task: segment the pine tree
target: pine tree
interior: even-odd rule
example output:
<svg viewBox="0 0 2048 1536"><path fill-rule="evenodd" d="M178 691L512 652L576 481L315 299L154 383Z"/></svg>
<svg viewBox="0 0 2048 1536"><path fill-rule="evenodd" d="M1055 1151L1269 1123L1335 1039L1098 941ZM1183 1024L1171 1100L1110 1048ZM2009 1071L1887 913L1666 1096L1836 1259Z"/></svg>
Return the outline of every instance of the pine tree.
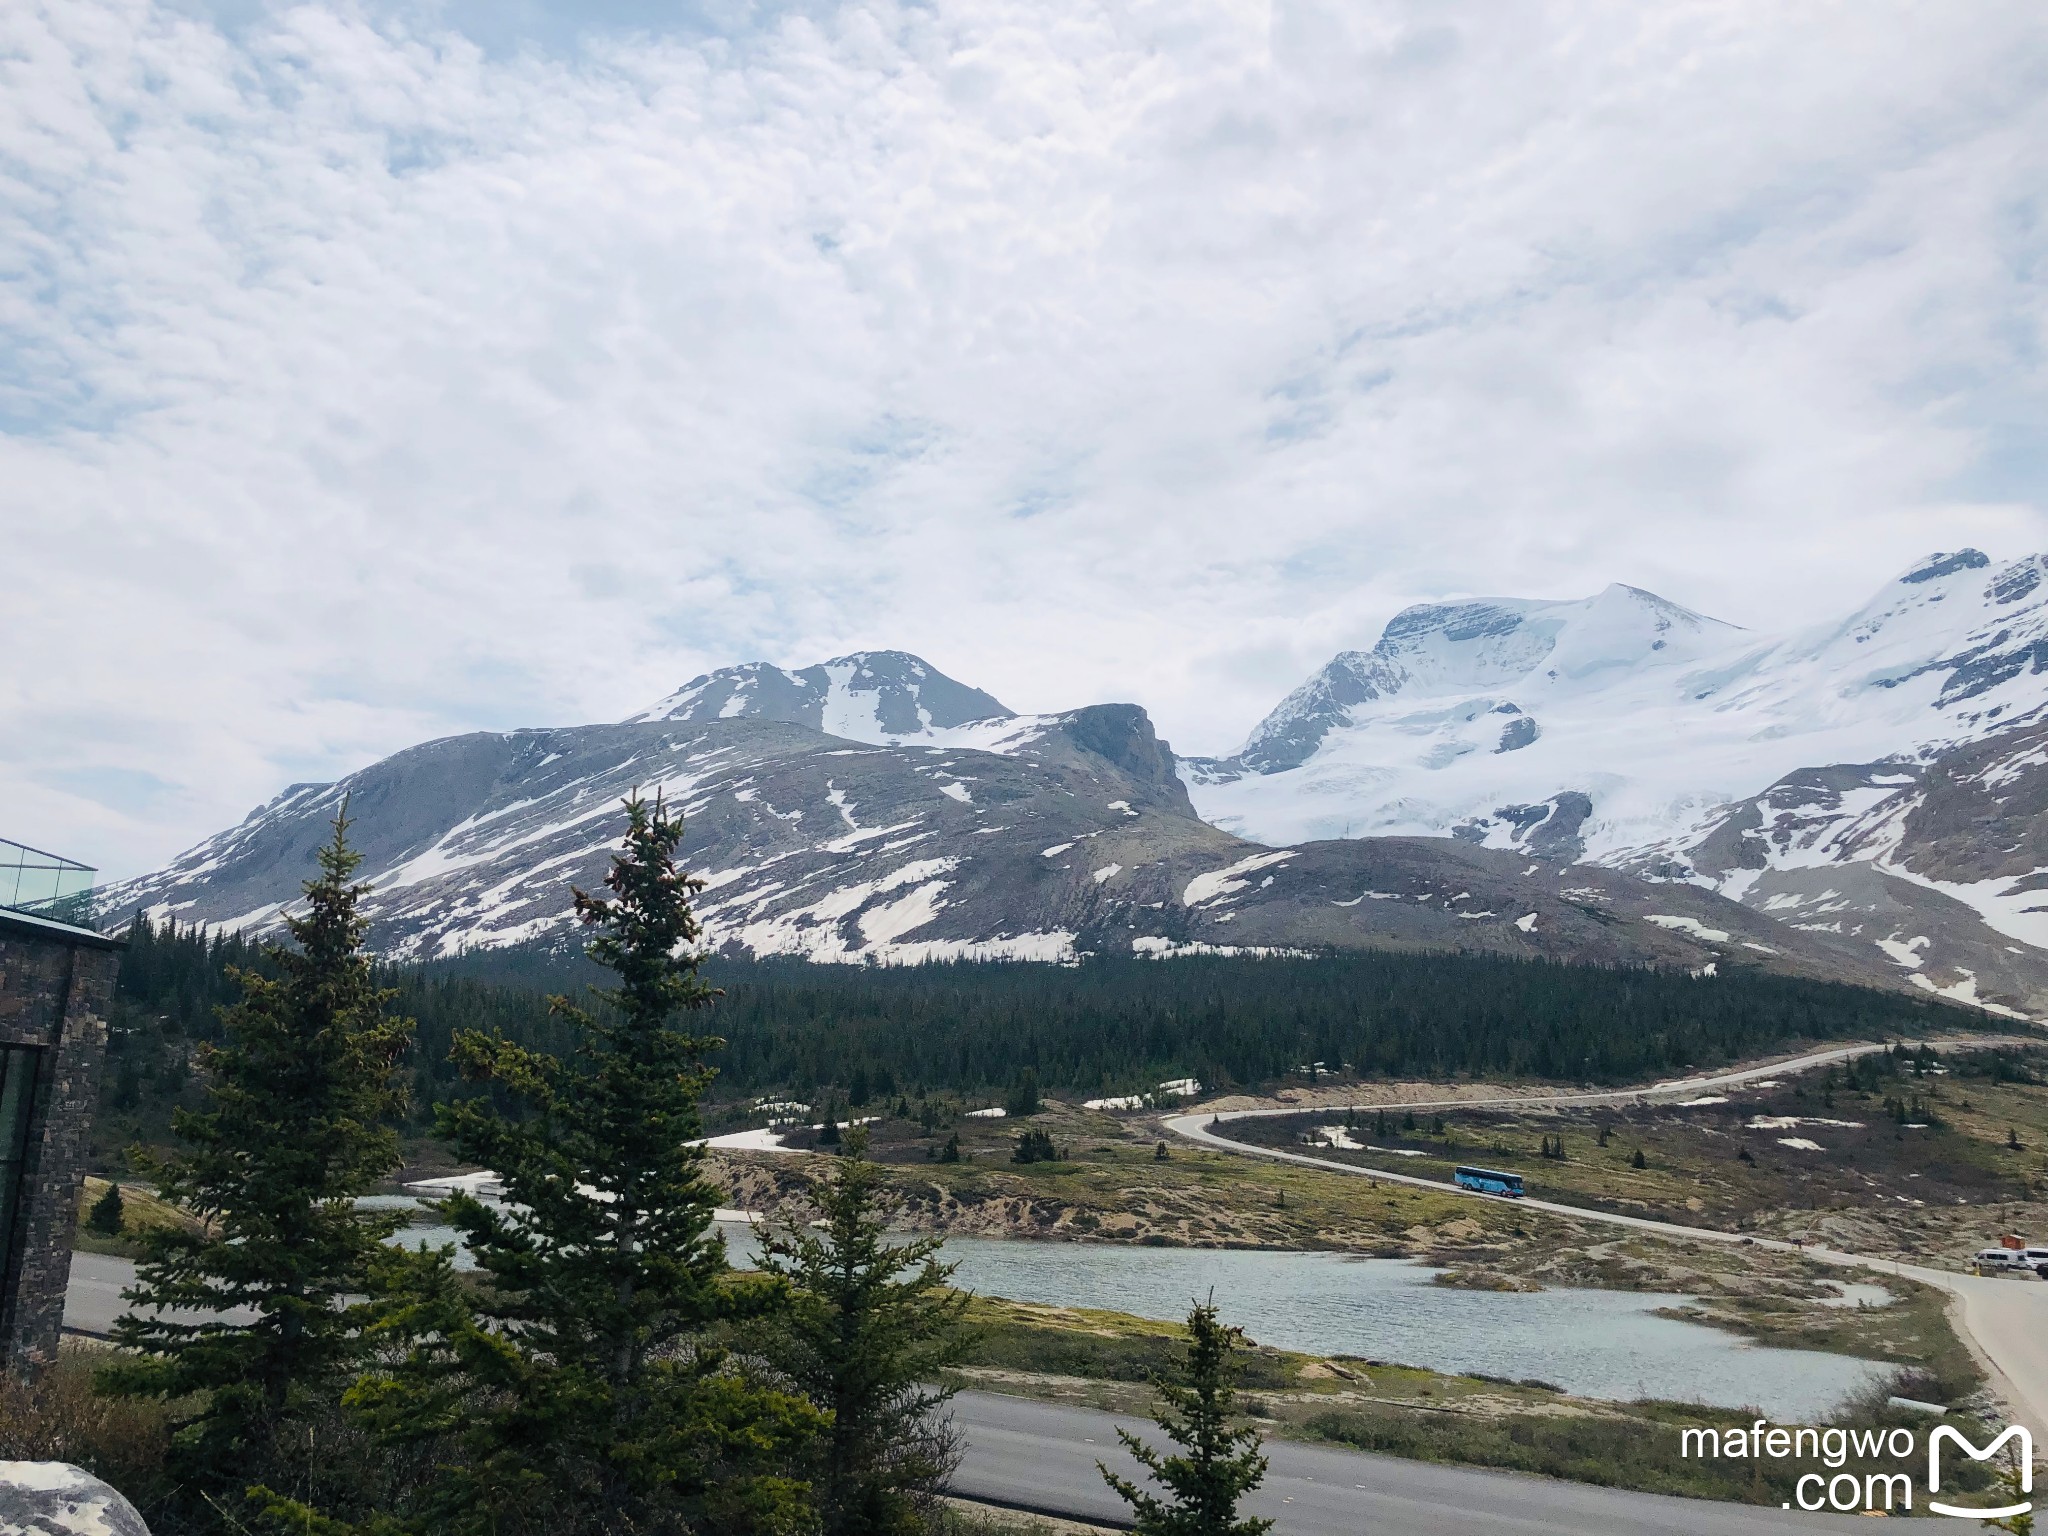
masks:
<svg viewBox="0 0 2048 1536"><path fill-rule="evenodd" d="M1266 1469L1256 1429L1232 1425L1236 1411L1233 1354L1243 1343L1243 1331L1220 1324L1213 1301L1195 1306L1188 1317L1189 1346L1178 1380L1154 1382L1162 1403L1154 1421L1183 1452L1173 1456L1155 1451L1135 1434L1119 1429L1119 1440L1170 1496L1164 1499L1097 1465L1104 1479L1132 1508L1137 1536L1262 1536L1274 1523L1268 1519L1238 1517L1238 1502L1261 1483Z"/></svg>
<svg viewBox="0 0 2048 1536"><path fill-rule="evenodd" d="M472 1253L481 1288L457 1283L450 1249L407 1256L387 1285L384 1336L405 1348L402 1361L357 1383L350 1401L380 1438L397 1445L445 1434L455 1442L442 1478L407 1515L409 1529L450 1536L629 1531L644 1536L723 1529L771 1532L799 1527L806 1518L804 1491L782 1469L818 1425L802 1400L760 1384L710 1338L712 1329L756 1315L773 1303L774 1286L734 1281L713 1222L717 1194L701 1175L699 1102L719 1040L682 1028L681 1016L708 1007L719 994L700 979L692 896L704 883L674 865L683 822L635 796L628 798L625 843L606 880L611 899L574 892L576 915L594 933L586 953L618 978L592 1011L553 1000L580 1040L569 1060L471 1031L457 1037L457 1060L526 1112L515 1116L484 1097L441 1107L437 1131L464 1161L493 1169L505 1188L502 1207L457 1194L441 1207Z"/></svg>
<svg viewBox="0 0 2048 1536"><path fill-rule="evenodd" d="M412 1024L384 1013L393 993L378 986L362 944L368 924L358 908L369 887L351 882L361 857L348 846L346 804L319 859L320 876L305 885L305 910L286 924L297 948L266 944L263 956L274 977L235 969L242 999L221 1012L222 1043L200 1048L209 1083L203 1110L177 1109L172 1124L181 1147L166 1158L145 1160L163 1196L201 1218L205 1227L159 1226L141 1233L144 1255L114 1335L127 1356L100 1373L101 1390L181 1403L173 1445L186 1486L203 1499L232 1495L276 1472L286 1432L325 1412L363 1356L363 1309L345 1299L364 1291L370 1270L403 1216L359 1212L352 1202L398 1165L398 1137L383 1122L402 1106L395 1072ZM305 1459L303 1437L292 1434L292 1454ZM240 1309L255 1315L236 1322L220 1315Z"/></svg>
<svg viewBox="0 0 2048 1536"><path fill-rule="evenodd" d="M937 1495L958 1459L951 1432L933 1416L952 1391L930 1385L936 1374L961 1360L971 1341L961 1326L968 1297L947 1288L953 1267L940 1262L941 1239L928 1237L891 1245L886 1224L898 1205L888 1194L879 1168L867 1158L867 1132L855 1130L819 1201L822 1227L795 1225L771 1233L763 1240L760 1266L787 1285L787 1303L768 1318L759 1335L763 1353L831 1420L819 1443L815 1481L822 1536L909 1536L926 1531Z"/></svg>
<svg viewBox="0 0 2048 1536"><path fill-rule="evenodd" d="M1643 1170L1647 1168L1647 1162L1644 1152L1638 1147L1633 1153L1630 1159L1630 1168L1637 1170Z"/></svg>
<svg viewBox="0 0 2048 1536"><path fill-rule="evenodd" d="M1006 1099L1005 1109L1011 1117L1028 1117L1038 1115L1043 1108L1036 1069L1027 1067L1014 1082Z"/></svg>
<svg viewBox="0 0 2048 1536"><path fill-rule="evenodd" d="M109 1183L108 1188L88 1211L85 1224L89 1231L102 1236L118 1236L122 1230L124 1222L123 1197L119 1183Z"/></svg>
<svg viewBox="0 0 2048 1536"><path fill-rule="evenodd" d="M2010 1536L2033 1536L2035 1522L2031 1506L2032 1480L2016 1446L2009 1446L2005 1459L1994 1473L1994 1485L2003 1507L2019 1506L2021 1513L1997 1519L1988 1519L1982 1522L1988 1528L2004 1531Z"/></svg>

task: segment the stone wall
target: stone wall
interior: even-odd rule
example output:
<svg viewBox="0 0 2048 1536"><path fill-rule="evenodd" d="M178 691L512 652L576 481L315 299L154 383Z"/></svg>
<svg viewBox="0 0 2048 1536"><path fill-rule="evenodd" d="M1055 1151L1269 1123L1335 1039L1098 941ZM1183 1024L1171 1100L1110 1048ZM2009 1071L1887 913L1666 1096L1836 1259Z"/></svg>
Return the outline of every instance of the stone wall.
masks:
<svg viewBox="0 0 2048 1536"><path fill-rule="evenodd" d="M0 1355L10 1369L33 1372L56 1358L70 1267L72 1237L107 1038L107 1014L118 965L120 942L56 924L0 912L0 1042L41 1047L22 1180L22 1198L0 1288Z"/></svg>

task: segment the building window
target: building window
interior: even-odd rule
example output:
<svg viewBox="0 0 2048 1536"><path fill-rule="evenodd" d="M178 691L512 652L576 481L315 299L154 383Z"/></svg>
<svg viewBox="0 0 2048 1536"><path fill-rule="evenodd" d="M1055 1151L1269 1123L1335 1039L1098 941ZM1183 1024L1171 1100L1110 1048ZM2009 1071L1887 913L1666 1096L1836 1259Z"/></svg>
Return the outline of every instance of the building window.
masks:
<svg viewBox="0 0 2048 1536"><path fill-rule="evenodd" d="M7 1269L6 1286L11 1289L18 1217L26 1202L23 1178L31 1119L33 1113L40 1048L26 1046L0 1045L0 1265Z"/></svg>

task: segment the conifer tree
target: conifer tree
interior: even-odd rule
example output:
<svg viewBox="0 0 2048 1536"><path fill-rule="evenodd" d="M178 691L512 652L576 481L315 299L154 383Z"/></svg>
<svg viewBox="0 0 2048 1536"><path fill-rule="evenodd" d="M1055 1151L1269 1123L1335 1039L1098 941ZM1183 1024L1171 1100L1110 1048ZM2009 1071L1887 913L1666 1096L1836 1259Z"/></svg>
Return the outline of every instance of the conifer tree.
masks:
<svg viewBox="0 0 2048 1536"><path fill-rule="evenodd" d="M1171 1456L1154 1450L1135 1434L1119 1429L1119 1440L1170 1497L1162 1498L1097 1464L1104 1479L1132 1507L1136 1536L1262 1536L1274 1524L1270 1519L1239 1517L1238 1504L1262 1482L1267 1464L1254 1428L1235 1424L1234 1352L1244 1344L1242 1330L1220 1324L1213 1301L1197 1305L1188 1317L1189 1347L1177 1381L1159 1380L1154 1383L1163 1403L1153 1419L1182 1452Z"/></svg>
<svg viewBox="0 0 2048 1536"><path fill-rule="evenodd" d="M118 1182L110 1182L107 1189L92 1206L87 1214L86 1223L87 1229L101 1236L119 1236L125 1221L123 1195Z"/></svg>
<svg viewBox="0 0 2048 1536"><path fill-rule="evenodd" d="M233 1497L276 1467L292 1427L324 1414L363 1357L363 1310L346 1299L364 1291L370 1269L403 1216L358 1211L352 1202L399 1164L397 1136L384 1122L402 1106L395 1072L412 1024L384 1013L393 992L379 987L362 944L368 925L359 904L369 887L351 882L361 856L348 846L345 802L299 913L286 921L296 947L269 943L262 952L273 977L235 969L241 999L221 1012L222 1042L200 1048L208 1084L204 1109L175 1111L172 1125L181 1146L166 1158L144 1160L163 1196L201 1218L204 1227L154 1226L141 1233L144 1255L114 1335L127 1354L99 1376L102 1390L181 1403L173 1445L186 1485L202 1498ZM304 1458L303 1438L293 1433L290 1454Z"/></svg>
<svg viewBox="0 0 2048 1536"><path fill-rule="evenodd" d="M574 893L575 912L593 936L586 953L618 978L590 1010L553 1000L580 1038L567 1060L474 1031L458 1036L455 1053L465 1071L520 1107L516 1116L484 1097L441 1107L437 1129L463 1161L493 1169L504 1188L503 1206L457 1194L441 1210L464 1237L482 1286L458 1284L449 1249L408 1256L389 1287L384 1334L404 1355L392 1368L365 1377L350 1394L351 1406L390 1444L447 1436L448 1463L403 1528L449 1536L627 1532L647 1536L730 1529L771 1534L806 1522L806 1489L783 1470L818 1428L817 1416L799 1397L763 1386L712 1340L712 1330L764 1311L778 1287L735 1281L714 1225L715 1191L701 1176L699 1098L713 1073L705 1057L724 1043L684 1026L719 995L699 978L698 927L690 902L704 882L674 864L683 821L635 795L626 799L626 840L607 877L610 898Z"/></svg>
<svg viewBox="0 0 2048 1536"><path fill-rule="evenodd" d="M868 1133L861 1128L847 1133L846 1149L819 1199L822 1227L795 1225L769 1234L763 1241L760 1268L787 1284L787 1299L759 1334L764 1354L831 1420L819 1443L815 1481L822 1536L912 1536L927 1529L937 1494L958 1458L950 1431L933 1417L952 1391L929 1384L939 1372L962 1358L971 1341L961 1325L968 1297L947 1287L953 1266L939 1262L940 1238L888 1242L888 1220L897 1207L867 1151Z"/></svg>

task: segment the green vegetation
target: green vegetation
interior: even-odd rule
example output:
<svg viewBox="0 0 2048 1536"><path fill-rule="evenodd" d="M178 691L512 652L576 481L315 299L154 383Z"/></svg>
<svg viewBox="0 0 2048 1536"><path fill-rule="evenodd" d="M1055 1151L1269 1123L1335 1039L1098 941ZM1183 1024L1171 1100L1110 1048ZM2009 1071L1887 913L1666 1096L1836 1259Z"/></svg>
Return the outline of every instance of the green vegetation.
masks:
<svg viewBox="0 0 2048 1536"><path fill-rule="evenodd" d="M1488 1417L1414 1414L1362 1406L1316 1413L1301 1426L1307 1436L1366 1450L1436 1462L1485 1466L1559 1477L1579 1482L1688 1497L1728 1499L1773 1506L1792 1502L1800 1475L1899 1471L1896 1460L1850 1455L1844 1465L1828 1465L1817 1457L1781 1460L1764 1457L1725 1460L1684 1454L1683 1432L1689 1428L1746 1429L1739 1415L1676 1404L1638 1403L1623 1413L1507 1413ZM1925 1434L1926 1417L1887 1405L1883 1388L1842 1409L1835 1422L1861 1430L1903 1428ZM1973 1463L1968 1473L1957 1472L1957 1486L1983 1487L1991 1479Z"/></svg>
<svg viewBox="0 0 2048 1536"><path fill-rule="evenodd" d="M1678 1103L1619 1103L1580 1108L1445 1110L1429 1134L1383 1110L1310 1114L1231 1124L1231 1136L1267 1146L1316 1141L1321 1158L1448 1180L1457 1162L1476 1161L1522 1173L1530 1196L1722 1229L1816 1236L1873 1251L1964 1259L2005 1227L2025 1231L2048 1217L2048 1047L2022 1047L1939 1053L1900 1045L1839 1066ZM1340 1120L1350 1140L1368 1148L1332 1146Z"/></svg>
<svg viewBox="0 0 2048 1536"><path fill-rule="evenodd" d="M714 1224L715 1193L700 1175L698 1102L718 1040L683 1027L717 996L698 976L697 925L689 901L704 883L674 865L682 821L637 798L628 799L625 847L606 879L612 898L574 895L594 961L617 978L588 1011L558 999L554 1007L581 1038L566 1060L492 1035L462 1034L454 1048L465 1071L512 1099L518 1115L481 1096L440 1107L438 1130L464 1161L496 1170L508 1203L498 1207L459 1193L442 1204L443 1217L463 1234L479 1284L457 1277L451 1249L418 1251L390 1265L376 1337L387 1353L350 1391L349 1404L384 1446L439 1445L440 1475L395 1515L397 1529L455 1536L800 1529L809 1524L811 1489L795 1474L822 1425L816 1410L716 1344L714 1333L738 1319L766 1317L787 1303L772 1279L733 1280ZM272 1513L287 1524L305 1512L278 1502Z"/></svg>
<svg viewBox="0 0 2048 1536"><path fill-rule="evenodd" d="M123 1230L125 1218L123 1196L119 1183L107 1183L103 1194L89 1207L85 1217L85 1226L90 1232L103 1237L118 1237Z"/></svg>
<svg viewBox="0 0 2048 1536"><path fill-rule="evenodd" d="M243 997L222 1015L223 1041L203 1053L210 1093L204 1110L179 1110L172 1121L181 1149L152 1165L162 1198L198 1217L198 1224L157 1224L143 1228L133 1310L118 1320L114 1333L123 1350L101 1379L109 1393L184 1404L172 1419L172 1463L185 1498L209 1506L269 1477L314 1480L327 1468L300 1467L303 1438L363 1359L359 1296L400 1217L360 1213L351 1203L398 1164L398 1142L386 1122L396 1106L393 1067L410 1027L383 1012L391 994L377 987L361 945L367 925L357 908L365 888L350 881L360 857L347 847L345 808L290 932L298 947L271 946L266 955L274 974L235 973ZM254 1319L228 1320L238 1308Z"/></svg>
<svg viewBox="0 0 2048 1536"><path fill-rule="evenodd" d="M174 1226L200 1230L205 1226L190 1214L135 1185L122 1188L120 1231L111 1234L97 1229L92 1225L92 1212L104 1203L111 1181L87 1175L80 1193L74 1246L81 1250L135 1259L143 1256L140 1234L150 1227Z"/></svg>
<svg viewBox="0 0 2048 1536"><path fill-rule="evenodd" d="M1243 1331L1220 1323L1213 1302L1195 1305L1188 1316L1185 1355L1172 1373L1154 1378L1160 1402L1153 1419L1180 1453L1158 1452L1137 1435L1119 1428L1117 1437L1167 1497L1162 1497L1098 1465L1106 1482L1131 1506L1137 1536L1264 1536L1274 1523L1269 1519L1240 1517L1238 1507L1245 1495L1259 1487L1267 1467L1258 1432L1240 1419L1233 1358L1244 1345Z"/></svg>
<svg viewBox="0 0 2048 1536"><path fill-rule="evenodd" d="M960 1326L968 1298L946 1287L953 1268L939 1262L940 1240L926 1237L893 1244L885 1240L894 1205L878 1168L865 1157L866 1135L855 1129L818 1202L823 1230L800 1224L767 1233L760 1268L787 1288L788 1299L756 1334L761 1354L830 1417L814 1479L821 1536L914 1536L928 1528L938 1495L958 1458L950 1434L931 1415L952 1393L930 1383L962 1358L972 1341Z"/></svg>
<svg viewBox="0 0 2048 1536"><path fill-rule="evenodd" d="M1339 952L1312 960L1095 959L1075 968L1016 964L875 968L820 966L789 960L723 963L720 1025L731 1043L722 1076L727 1090L754 1092L849 1084L858 1073L879 1100L922 1089L1004 1097L1028 1069L1043 1091L1066 1094L1148 1091L1159 1082L1190 1075L1211 1086L1260 1085L1296 1076L1305 1062L1340 1063L1350 1076L1522 1076L1607 1083L1745 1059L1791 1042L1981 1028L1983 1016L1954 1006L1857 988L1737 972L1717 978L1456 955ZM469 962L515 976L527 958Z"/></svg>
<svg viewBox="0 0 2048 1536"><path fill-rule="evenodd" d="M1329 1078L1533 1077L1573 1082L1616 1082L1720 1064L1815 1040L1874 1039L1984 1027L1982 1015L1938 1001L1736 970L1716 978L1452 954L1336 953L1310 960L1097 958L1077 967L990 963L897 968L821 966L798 960L721 958L717 1027L728 1042L711 1098L739 1118L751 1096L787 1097L852 1110L935 1094L978 1098L1029 1115L1044 1093L1073 1097L1152 1090L1158 1083L1190 1075L1213 1087L1251 1087L1299 1077ZM214 1009L233 995L226 969L266 965L244 942L138 922L123 960L97 1150L103 1167L128 1141L161 1142L172 1103L195 1103L194 1046L217 1037ZM574 991L593 977L587 961L564 952L527 950L393 969L380 980L399 991L393 1006L417 1021L410 1130L424 1132L435 1105L498 1092L463 1077L449 1050L458 1033L482 1028L549 1055L574 1050L573 1023L547 1009L544 990Z"/></svg>
<svg viewBox="0 0 2048 1536"><path fill-rule="evenodd" d="M1545 1383L1458 1376L1348 1357L1323 1358L1250 1345L1237 1355L1245 1407L1259 1416L1267 1433L1450 1464L1497 1467L1649 1492L1772 1505L1788 1500L1795 1479L1817 1462L1758 1462L1682 1455L1686 1429L1746 1429L1754 1416L1739 1411L1651 1400L1630 1403L1574 1398ZM1144 1408L1145 1384L1172 1366L1185 1337L1177 1326L1113 1313L977 1299L971 1315L980 1339L959 1370L960 1380L979 1388L1130 1413ZM1926 1418L1885 1402L1893 1392L1925 1400L1960 1403L1979 1387L1959 1344L1961 1375L1913 1368L1839 1409L1832 1422L1860 1428L1901 1426L1925 1434ZM1975 1466L1965 1476L1979 1489L1990 1477Z"/></svg>
<svg viewBox="0 0 2048 1536"><path fill-rule="evenodd" d="M131 1494L160 1536L289 1531L306 1536L571 1536L631 1530L646 1536L902 1536L932 1528L953 1445L929 1414L946 1392L928 1381L956 1358L963 1299L949 1291L936 1240L883 1241L890 1201L855 1129L822 1199L827 1221L780 1237L767 1274L735 1275L712 1224L717 1192L702 1176L700 1102L720 1040L687 1027L719 994L703 982L692 898L704 882L674 865L682 822L632 797L606 897L574 894L594 965L615 979L583 1008L555 998L552 1021L575 1042L565 1058L499 1035L458 1034L452 1051L475 1090L437 1105L437 1131L460 1159L498 1172L506 1204L453 1195L438 1213L462 1232L475 1273L455 1271L454 1248L404 1250L387 1243L404 1216L362 1214L353 1201L398 1163L399 1060L409 1032L367 956L343 812L291 936L226 975L242 992L196 1055L199 1106L171 1106L174 1153L148 1159L162 1190L133 1202L103 1182L91 1198L103 1241L140 1244L139 1282L85 1404L69 1362L38 1385L0 1384L0 1446L82 1462Z"/></svg>

